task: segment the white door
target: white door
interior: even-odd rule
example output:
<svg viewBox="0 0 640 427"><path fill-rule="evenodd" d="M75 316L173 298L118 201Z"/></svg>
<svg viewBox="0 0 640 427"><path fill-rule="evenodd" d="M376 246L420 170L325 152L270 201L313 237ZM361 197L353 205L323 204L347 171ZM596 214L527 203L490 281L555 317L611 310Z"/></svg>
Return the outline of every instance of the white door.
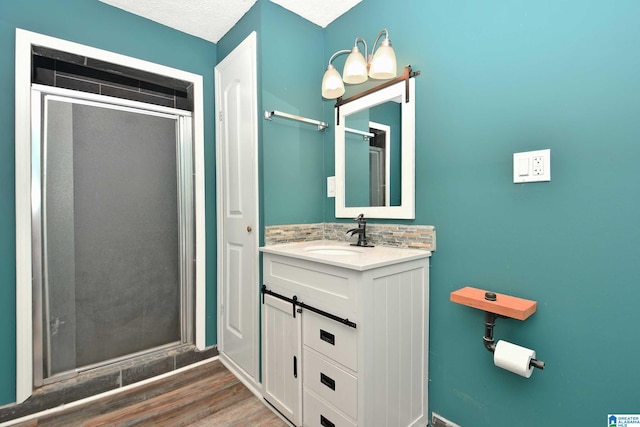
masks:
<svg viewBox="0 0 640 427"><path fill-rule="evenodd" d="M258 365L258 296L259 292L258 263L258 218L257 123L256 36L255 31L221 62L215 69L217 133L216 138L218 242L218 342L222 360L230 363L236 373L257 385Z"/></svg>
<svg viewBox="0 0 640 427"><path fill-rule="evenodd" d="M263 306L263 394L265 399L296 426L301 425L301 383L302 375L300 355L300 315L293 317L294 308L292 304L265 294L265 302Z"/></svg>

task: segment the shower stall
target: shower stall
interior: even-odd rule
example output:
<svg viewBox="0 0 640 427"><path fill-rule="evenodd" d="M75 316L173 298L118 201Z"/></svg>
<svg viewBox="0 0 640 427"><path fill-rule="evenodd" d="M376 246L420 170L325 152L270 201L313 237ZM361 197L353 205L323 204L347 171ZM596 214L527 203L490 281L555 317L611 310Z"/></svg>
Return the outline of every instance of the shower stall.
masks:
<svg viewBox="0 0 640 427"><path fill-rule="evenodd" d="M46 86L32 85L32 151L31 169L33 269L34 384L38 386L75 375L82 371L148 353L172 348L194 340L194 215L192 118L190 112L125 100Z"/></svg>

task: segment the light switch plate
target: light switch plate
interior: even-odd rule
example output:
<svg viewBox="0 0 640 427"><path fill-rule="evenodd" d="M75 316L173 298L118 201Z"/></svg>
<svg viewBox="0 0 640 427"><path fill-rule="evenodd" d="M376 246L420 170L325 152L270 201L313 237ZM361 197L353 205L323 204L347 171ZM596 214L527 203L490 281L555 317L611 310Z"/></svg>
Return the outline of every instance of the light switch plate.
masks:
<svg viewBox="0 0 640 427"><path fill-rule="evenodd" d="M513 154L513 183L520 183L550 181L551 178L550 173L550 149L546 149L544 150L539 150L526 152L516 153Z"/></svg>
<svg viewBox="0 0 640 427"><path fill-rule="evenodd" d="M331 177L327 177L327 197L335 197L335 176L329 176Z"/></svg>

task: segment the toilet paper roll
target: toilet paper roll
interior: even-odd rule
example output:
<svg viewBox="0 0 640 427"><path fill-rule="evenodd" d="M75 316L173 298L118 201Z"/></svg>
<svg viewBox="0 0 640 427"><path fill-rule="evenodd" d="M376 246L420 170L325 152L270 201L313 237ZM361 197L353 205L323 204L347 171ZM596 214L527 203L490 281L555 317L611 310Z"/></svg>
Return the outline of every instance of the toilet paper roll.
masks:
<svg viewBox="0 0 640 427"><path fill-rule="evenodd" d="M496 346L494 354L494 365L527 378L531 376L534 368L530 365L530 361L536 358L536 351L516 345L506 341L500 340Z"/></svg>

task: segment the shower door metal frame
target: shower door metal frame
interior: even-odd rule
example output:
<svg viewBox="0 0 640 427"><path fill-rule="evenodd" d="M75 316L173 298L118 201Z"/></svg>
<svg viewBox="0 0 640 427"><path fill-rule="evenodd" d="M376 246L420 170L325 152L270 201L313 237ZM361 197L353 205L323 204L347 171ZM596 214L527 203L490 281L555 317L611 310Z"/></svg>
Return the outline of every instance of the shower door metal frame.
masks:
<svg viewBox="0 0 640 427"><path fill-rule="evenodd" d="M31 146L31 196L33 304L33 381L35 387L76 376L81 372L98 367L195 341L195 248L194 139L192 133L192 112L167 107L54 87L34 84L31 91L31 115L32 119ZM176 121L176 146L177 194L178 206L180 302L180 341L171 343L86 366L78 367L72 370L48 376L44 369L48 348L45 344L45 337L49 333L43 330L44 318L47 307L46 230L46 220L44 208L46 197L44 182L46 178L46 138L44 132L47 122L47 107L45 103L50 100L80 104L172 119Z"/></svg>

